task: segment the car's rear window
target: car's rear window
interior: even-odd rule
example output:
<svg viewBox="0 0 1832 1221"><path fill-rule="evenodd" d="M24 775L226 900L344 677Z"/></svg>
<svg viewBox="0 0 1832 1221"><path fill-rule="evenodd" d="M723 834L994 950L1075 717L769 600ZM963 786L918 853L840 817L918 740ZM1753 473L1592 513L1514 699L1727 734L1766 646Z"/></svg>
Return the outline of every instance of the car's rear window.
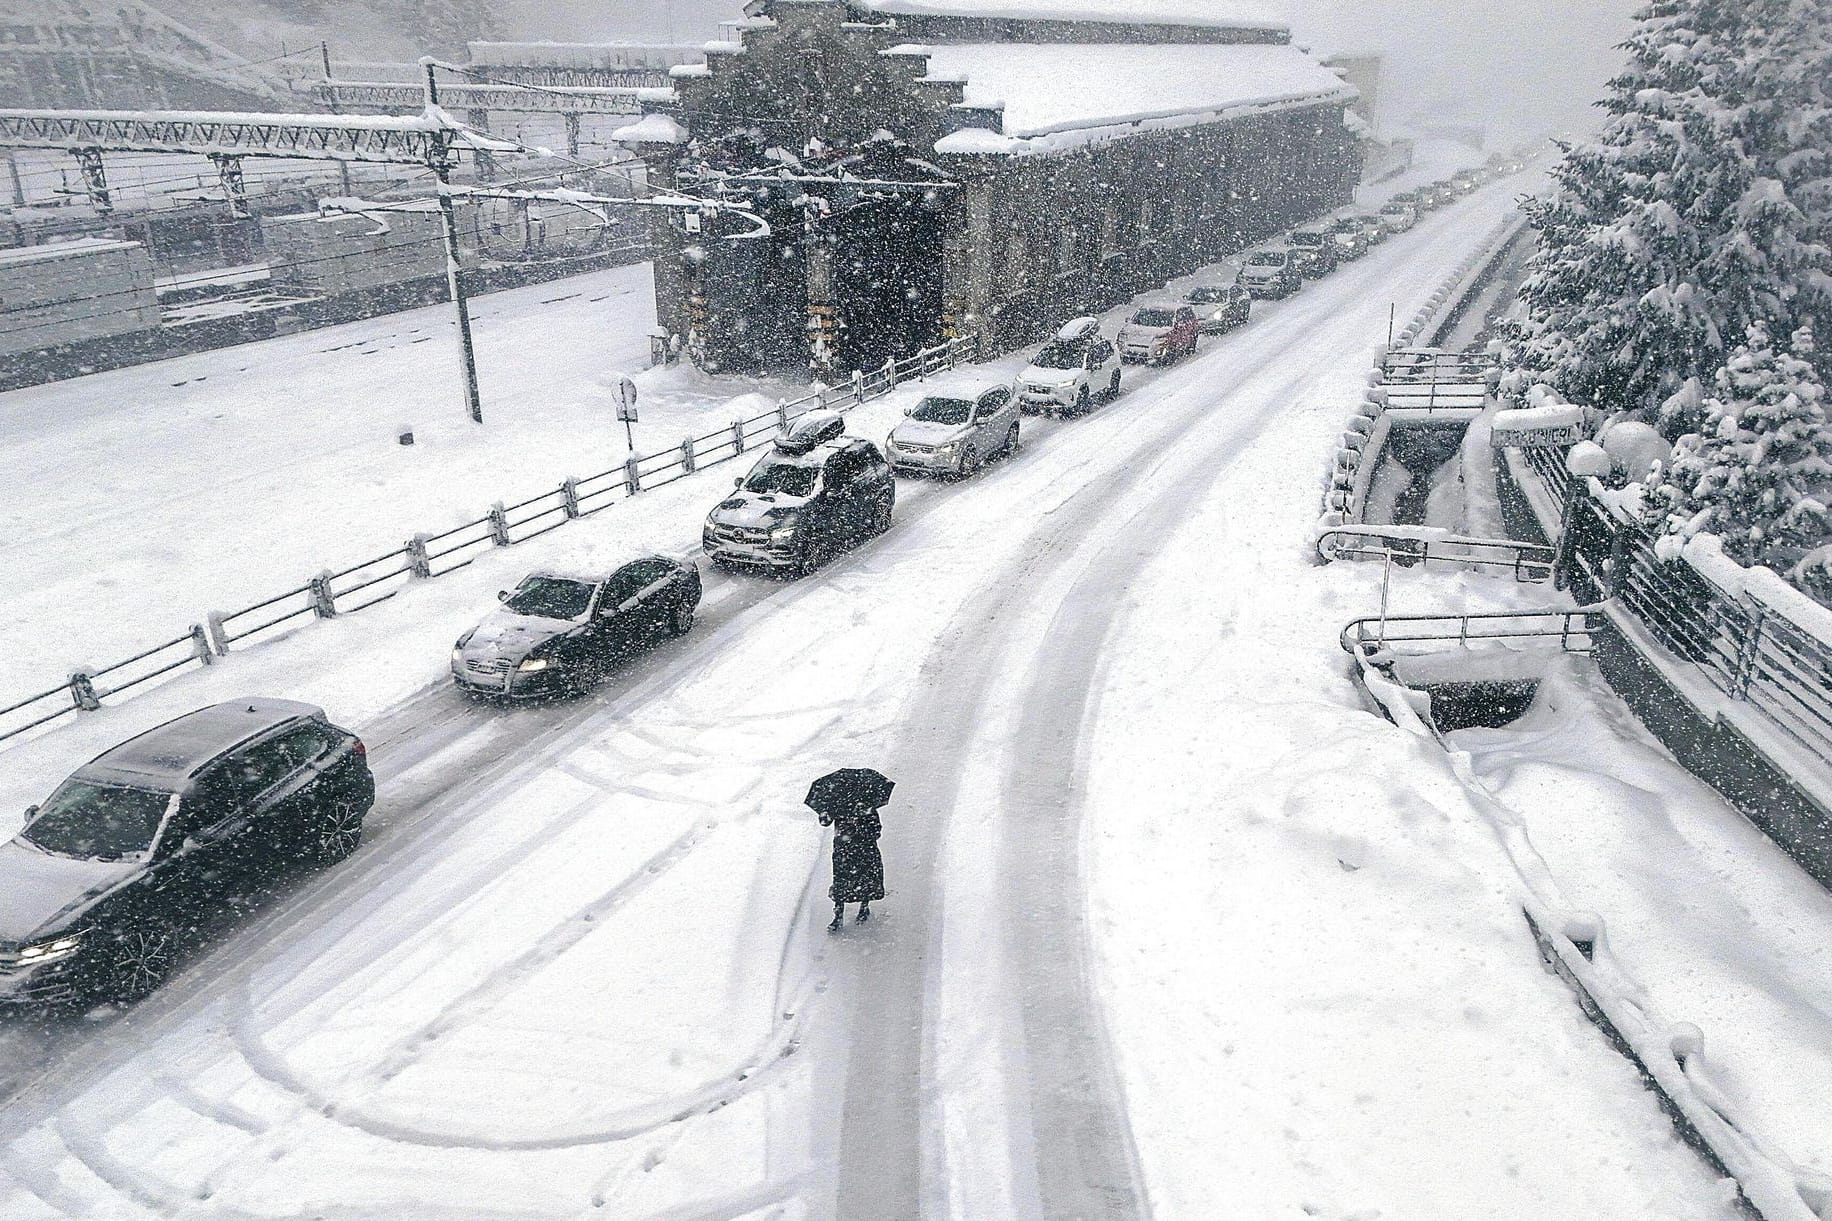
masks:
<svg viewBox="0 0 1832 1221"><path fill-rule="evenodd" d="M1286 261L1286 256L1278 252L1263 252L1252 256L1248 261L1250 265L1261 266L1283 266Z"/></svg>
<svg viewBox="0 0 1832 1221"><path fill-rule="evenodd" d="M171 799L170 793L71 779L59 787L41 808L37 817L20 835L25 841L53 855L110 861L149 852Z"/></svg>
<svg viewBox="0 0 1832 1221"><path fill-rule="evenodd" d="M1291 235L1290 241L1293 246L1315 246L1321 244L1324 235L1318 233L1296 232Z"/></svg>
<svg viewBox="0 0 1832 1221"><path fill-rule="evenodd" d="M1174 315L1171 311L1160 309L1142 309L1135 312L1132 318L1132 322L1137 325L1147 327L1172 327L1176 321Z"/></svg>
<svg viewBox="0 0 1832 1221"><path fill-rule="evenodd" d="M508 609L519 614L565 620L577 619L585 614L595 587L591 584L571 579L548 577L531 577L523 583L505 603Z"/></svg>
<svg viewBox="0 0 1832 1221"><path fill-rule="evenodd" d="M1193 290L1187 295L1187 300L1199 304L1212 304L1226 301L1229 297L1228 289L1216 287L1201 287Z"/></svg>

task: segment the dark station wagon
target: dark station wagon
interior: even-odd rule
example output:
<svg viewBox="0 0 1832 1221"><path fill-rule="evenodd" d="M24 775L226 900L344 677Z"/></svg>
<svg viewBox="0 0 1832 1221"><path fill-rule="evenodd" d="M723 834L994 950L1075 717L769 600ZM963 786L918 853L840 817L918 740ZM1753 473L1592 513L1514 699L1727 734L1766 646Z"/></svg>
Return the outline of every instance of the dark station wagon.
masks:
<svg viewBox="0 0 1832 1221"><path fill-rule="evenodd" d="M376 791L363 744L356 736L330 723L317 706L275 699L244 699L196 710L120 744L79 768L41 804L28 810L25 828L0 847L0 1002L134 1000L154 991L174 964L187 935L219 918L238 886L300 864L329 864L354 852Z"/></svg>

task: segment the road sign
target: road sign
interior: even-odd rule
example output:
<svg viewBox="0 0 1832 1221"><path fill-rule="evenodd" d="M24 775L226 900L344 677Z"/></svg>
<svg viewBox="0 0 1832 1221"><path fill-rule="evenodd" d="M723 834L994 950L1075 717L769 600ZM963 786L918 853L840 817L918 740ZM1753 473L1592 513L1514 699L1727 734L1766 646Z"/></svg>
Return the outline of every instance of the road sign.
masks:
<svg viewBox="0 0 1832 1221"><path fill-rule="evenodd" d="M631 378L625 377L620 380L618 392L617 420L628 423L637 422L637 389Z"/></svg>

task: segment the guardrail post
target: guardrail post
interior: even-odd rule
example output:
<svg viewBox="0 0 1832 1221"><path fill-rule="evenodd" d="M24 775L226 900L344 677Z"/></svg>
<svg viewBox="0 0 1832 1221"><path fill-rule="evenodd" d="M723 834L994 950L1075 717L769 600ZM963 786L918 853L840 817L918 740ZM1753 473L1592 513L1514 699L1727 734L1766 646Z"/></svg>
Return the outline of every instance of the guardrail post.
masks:
<svg viewBox="0 0 1832 1221"><path fill-rule="evenodd" d="M190 630L194 658L203 665L215 664L216 656L210 636L204 625L192 624Z"/></svg>
<svg viewBox="0 0 1832 1221"><path fill-rule="evenodd" d="M743 420L735 420L731 426L735 455L742 455L745 451L745 424Z"/></svg>
<svg viewBox="0 0 1832 1221"><path fill-rule="evenodd" d="M331 585L331 575L328 571L314 576L308 581L308 591L314 613L319 619L327 619L335 617L337 613L334 602L334 595Z"/></svg>
<svg viewBox="0 0 1832 1221"><path fill-rule="evenodd" d="M1754 675L1760 640L1766 616L1766 608L1757 606L1748 621L1746 632L1738 643L1735 671L1729 693L1736 699L1747 700L1749 687Z"/></svg>
<svg viewBox="0 0 1832 1221"><path fill-rule="evenodd" d="M560 489L563 499L563 506L565 515L568 520L577 519L581 514L577 482L576 478L569 477L562 482Z"/></svg>
<svg viewBox="0 0 1832 1221"><path fill-rule="evenodd" d="M488 516L493 544L497 546L507 546L513 542L510 538L506 512L501 501L492 504Z"/></svg>
<svg viewBox="0 0 1832 1221"><path fill-rule="evenodd" d="M78 670L71 673L68 683L73 702L77 709L83 711L98 711L101 707L93 685L93 675L87 671Z"/></svg>
<svg viewBox="0 0 1832 1221"><path fill-rule="evenodd" d="M894 390L898 385L895 361L894 357L887 357L884 369L886 380L886 391Z"/></svg>
<svg viewBox="0 0 1832 1221"><path fill-rule="evenodd" d="M693 437L684 438L680 447L681 457L680 461L685 474L693 474L696 468L696 460Z"/></svg>
<svg viewBox="0 0 1832 1221"><path fill-rule="evenodd" d="M785 429L788 427L789 419L787 412L787 400L777 400L776 410L778 425L779 429Z"/></svg>
<svg viewBox="0 0 1832 1221"><path fill-rule="evenodd" d="M211 643L218 656L225 656L229 651L231 642L225 626L223 613L211 611L205 616L205 626L210 636Z"/></svg>
<svg viewBox="0 0 1832 1221"><path fill-rule="evenodd" d="M851 377L851 393L855 404L862 404L864 400L863 375L861 370L855 369Z"/></svg>
<svg viewBox="0 0 1832 1221"><path fill-rule="evenodd" d="M416 534L404 545L403 550L410 564L412 576L423 579L432 577L431 561L427 551L427 534Z"/></svg>
<svg viewBox="0 0 1832 1221"><path fill-rule="evenodd" d="M641 490L637 456L633 452L625 461L625 478L627 493L633 496Z"/></svg>

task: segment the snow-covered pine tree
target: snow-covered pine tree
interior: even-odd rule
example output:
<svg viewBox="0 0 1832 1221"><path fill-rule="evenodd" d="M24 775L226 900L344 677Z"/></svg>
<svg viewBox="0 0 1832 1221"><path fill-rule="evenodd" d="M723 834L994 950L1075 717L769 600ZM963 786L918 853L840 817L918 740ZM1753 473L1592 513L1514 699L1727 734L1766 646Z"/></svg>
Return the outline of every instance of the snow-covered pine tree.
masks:
<svg viewBox="0 0 1832 1221"><path fill-rule="evenodd" d="M1754 318L1772 319L1777 333L1807 327L1821 335L1832 335L1832 0L1754 0L1737 53L1736 125L1755 174L1734 206L1732 240L1708 273L1734 306ZM1832 378L1832 351L1820 350L1811 355L1795 350L1818 370L1822 383Z"/></svg>
<svg viewBox="0 0 1832 1221"><path fill-rule="evenodd" d="M1695 421L1662 409L1693 378L1708 379L1722 362L1728 342L1758 320L1772 320L1785 331L1802 324L1827 325L1823 314L1832 300L1832 261L1813 216L1792 197L1825 178L1829 117L1825 71L1829 0L1661 0L1641 11L1635 35L1624 45L1630 60L1600 105L1611 114L1597 140L1568 148L1550 195L1527 205L1542 239L1522 292L1528 313L1511 337L1509 359L1576 399L1644 415L1676 437Z"/></svg>
<svg viewBox="0 0 1832 1221"><path fill-rule="evenodd" d="M1704 253L1693 207L1725 170L1706 85L1722 76L1726 57L1718 14L1706 0L1656 0L1638 12L1636 29L1624 46L1629 61L1598 104L1610 116L1596 140L1566 148L1549 197L1527 204L1542 240L1522 289L1528 317L1513 358L1572 398L1612 410L1650 411L1690 376L1709 373L1721 349L1690 274Z"/></svg>
<svg viewBox="0 0 1832 1221"><path fill-rule="evenodd" d="M1714 379L1715 394L1704 401L1705 421L1701 431L1681 438L1669 467L1650 480L1643 499L1650 527L1684 537L1707 531L1720 537L1726 554L1744 564L1763 564L1786 572L1826 540L1832 526L1827 497L1832 495L1832 427L1828 427L1822 385L1812 365L1795 352L1778 349L1765 327L1757 323ZM1813 352L1811 333L1797 332L1790 346Z"/></svg>

